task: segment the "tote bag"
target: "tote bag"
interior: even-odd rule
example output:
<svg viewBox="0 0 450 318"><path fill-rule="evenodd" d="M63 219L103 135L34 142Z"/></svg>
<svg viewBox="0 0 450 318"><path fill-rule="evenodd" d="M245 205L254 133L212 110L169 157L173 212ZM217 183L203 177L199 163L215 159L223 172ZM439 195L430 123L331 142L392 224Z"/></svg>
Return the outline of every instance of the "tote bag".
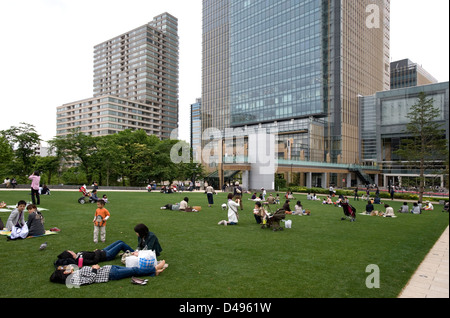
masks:
<svg viewBox="0 0 450 318"><path fill-rule="evenodd" d="M148 269L157 265L156 255L154 251L152 250L141 250L143 251L139 251L138 262L138 267L141 269Z"/></svg>

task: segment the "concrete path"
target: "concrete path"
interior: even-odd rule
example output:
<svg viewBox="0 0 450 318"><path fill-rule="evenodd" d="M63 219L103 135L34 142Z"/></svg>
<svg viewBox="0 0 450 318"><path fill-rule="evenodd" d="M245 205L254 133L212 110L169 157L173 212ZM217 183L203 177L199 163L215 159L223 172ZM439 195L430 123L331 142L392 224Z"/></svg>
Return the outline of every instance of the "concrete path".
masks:
<svg viewBox="0 0 450 318"><path fill-rule="evenodd" d="M419 267L409 282L397 298L449 298L449 227L447 227L443 234L436 243Z"/></svg>

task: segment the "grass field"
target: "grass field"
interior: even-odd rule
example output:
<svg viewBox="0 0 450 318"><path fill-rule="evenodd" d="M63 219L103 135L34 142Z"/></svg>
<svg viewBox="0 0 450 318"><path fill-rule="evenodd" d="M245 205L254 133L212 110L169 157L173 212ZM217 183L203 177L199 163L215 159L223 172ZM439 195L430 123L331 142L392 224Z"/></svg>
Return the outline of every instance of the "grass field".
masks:
<svg viewBox="0 0 450 318"><path fill-rule="evenodd" d="M107 226L106 243L94 244L92 220L97 205L90 204L81 205L77 202L80 192L52 192L51 196L41 196L41 206L50 210L44 212L46 229L57 227L61 229L58 235L8 242L5 237L0 237L0 298L17 297L70 298L75 297L98 298L132 297L163 298L395 298L400 292L430 249L449 224L448 213L442 213L442 206L435 205L435 210L421 215L398 214L396 219L357 215L357 222L341 221L342 209L307 200L305 195L297 195L307 209L312 211L311 216L286 216L293 221L292 228L276 232L260 229L252 216L253 203L244 198L245 210L240 212L240 221L238 226L218 226L217 222L227 217L220 205L225 202L226 194L214 195L215 205L208 209L206 195L202 193L167 194L135 192L105 192L100 189L99 194L107 194L110 202L106 207L112 214ZM170 266L161 276L150 278L147 286L135 286L127 279L73 289L49 282L56 256L65 249L77 251L102 248L117 240L123 240L134 248L138 243L133 228L137 223L144 223L157 235L163 250L160 259L165 259ZM199 205L204 208L198 213L159 210L161 205L180 201L184 196L188 196L190 205ZM380 270L380 288L370 289L366 287L366 266L376 264ZM29 191L0 191L0 200L12 205L21 199L30 200ZM360 214L364 210L365 202L350 200ZM48 248L40 252L39 247L44 242L48 242ZM9 213L0 213L1 218L5 224ZM403 202L392 202L395 212ZM110 264L122 265L118 257Z"/></svg>

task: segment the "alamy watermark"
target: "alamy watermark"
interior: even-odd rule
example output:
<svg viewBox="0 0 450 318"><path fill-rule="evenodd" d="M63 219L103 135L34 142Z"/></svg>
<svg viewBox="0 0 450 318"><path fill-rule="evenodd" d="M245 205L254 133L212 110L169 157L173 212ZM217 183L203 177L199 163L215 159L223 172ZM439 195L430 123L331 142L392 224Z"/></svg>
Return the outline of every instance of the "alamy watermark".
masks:
<svg viewBox="0 0 450 318"><path fill-rule="evenodd" d="M179 142L172 147L170 154L171 161L176 164L193 162L198 163L202 163L207 165L227 163L242 164L250 164L259 170L259 174L273 174L277 171L276 149L278 141L278 130L273 128L269 131L264 128L228 128L223 131L216 128L209 128L203 131L202 136L203 148L194 149L194 158L191 158L190 146L183 142ZM178 130L173 130L171 137L172 140L177 140Z"/></svg>
<svg viewBox="0 0 450 318"><path fill-rule="evenodd" d="M366 279L366 287L370 289L374 288L379 289L380 287L380 269L378 265L375 264L371 264L366 267L366 273L370 273Z"/></svg>
<svg viewBox="0 0 450 318"><path fill-rule="evenodd" d="M368 15L366 18L366 24L367 28L372 29L376 29L380 28L381 23L380 22L381 17L380 12L380 7L375 4L371 4L366 7L366 13L368 13Z"/></svg>

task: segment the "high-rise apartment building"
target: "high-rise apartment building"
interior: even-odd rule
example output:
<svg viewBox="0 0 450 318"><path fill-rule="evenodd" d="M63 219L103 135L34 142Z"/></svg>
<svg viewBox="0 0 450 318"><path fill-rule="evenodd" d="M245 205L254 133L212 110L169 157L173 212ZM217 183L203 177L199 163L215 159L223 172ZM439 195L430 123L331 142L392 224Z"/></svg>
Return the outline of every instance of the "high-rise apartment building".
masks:
<svg viewBox="0 0 450 318"><path fill-rule="evenodd" d="M178 24L177 18L167 13L162 13L147 24L125 33L99 44L94 47L94 97L88 99L71 103L58 107L57 136L67 134L69 129L79 127L87 134L100 135L110 134L126 129L144 129L147 133L156 135L162 139L168 139L173 129L178 128L179 55Z"/></svg>
<svg viewBox="0 0 450 318"><path fill-rule="evenodd" d="M278 159L303 160L337 163L357 163L359 159L359 118L358 95L370 95L390 88L390 1L332 0L227 0L213 1L203 0L203 73L202 110L203 128L253 127L276 128L278 135ZM289 147L289 151L282 150Z"/></svg>

